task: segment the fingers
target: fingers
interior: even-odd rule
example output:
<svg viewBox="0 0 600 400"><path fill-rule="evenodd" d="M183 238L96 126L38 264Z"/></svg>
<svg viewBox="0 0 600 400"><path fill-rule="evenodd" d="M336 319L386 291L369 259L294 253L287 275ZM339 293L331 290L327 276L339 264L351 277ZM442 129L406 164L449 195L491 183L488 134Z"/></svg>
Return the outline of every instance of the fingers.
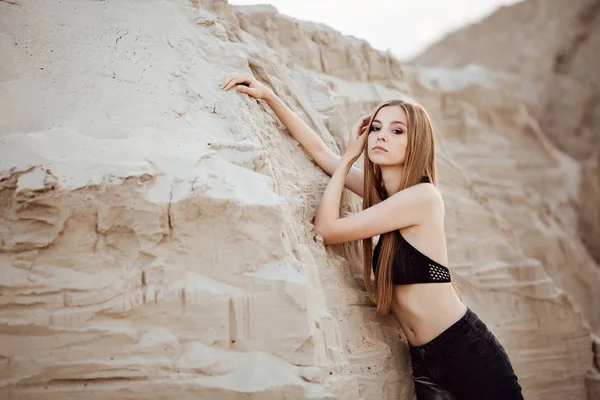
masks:
<svg viewBox="0 0 600 400"><path fill-rule="evenodd" d="M367 126L368 126L370 118L371 118L371 114L367 114L367 115L362 116L359 120L358 124L357 124L360 129L362 129Z"/></svg>
<svg viewBox="0 0 600 400"><path fill-rule="evenodd" d="M371 116L370 113L359 118L357 125L359 126L363 126L363 125L367 124Z"/></svg>
<svg viewBox="0 0 600 400"><path fill-rule="evenodd" d="M371 117L370 113L369 115L362 116L359 121L356 128L357 133L359 137L369 129L369 120Z"/></svg>
<svg viewBox="0 0 600 400"><path fill-rule="evenodd" d="M233 76L235 77L231 77L228 81L227 84L224 85L223 90L227 91L239 83L240 83L241 78L236 76Z"/></svg>
<svg viewBox="0 0 600 400"><path fill-rule="evenodd" d="M243 73L236 73L238 74L233 74L227 77L224 83L220 85L220 89L227 91L237 84L244 83L248 85L250 85L252 81L252 79L249 74Z"/></svg>
<svg viewBox="0 0 600 400"><path fill-rule="evenodd" d="M227 78L225 82L220 85L220 89L227 90L229 89L225 89L228 85L233 79L233 77L228 77L230 78Z"/></svg>
<svg viewBox="0 0 600 400"><path fill-rule="evenodd" d="M241 85L240 85L236 87L236 91L239 93L244 93L256 99L257 99L261 98L259 92L254 88Z"/></svg>

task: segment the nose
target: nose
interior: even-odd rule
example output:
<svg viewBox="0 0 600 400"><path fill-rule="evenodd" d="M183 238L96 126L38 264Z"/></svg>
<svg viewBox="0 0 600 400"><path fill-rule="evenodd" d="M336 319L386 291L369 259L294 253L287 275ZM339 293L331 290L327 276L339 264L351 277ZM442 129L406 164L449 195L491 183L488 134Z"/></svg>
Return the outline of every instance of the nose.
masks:
<svg viewBox="0 0 600 400"><path fill-rule="evenodd" d="M386 137L383 129L382 129L378 132L376 140L379 142L380 141L387 141L387 139Z"/></svg>

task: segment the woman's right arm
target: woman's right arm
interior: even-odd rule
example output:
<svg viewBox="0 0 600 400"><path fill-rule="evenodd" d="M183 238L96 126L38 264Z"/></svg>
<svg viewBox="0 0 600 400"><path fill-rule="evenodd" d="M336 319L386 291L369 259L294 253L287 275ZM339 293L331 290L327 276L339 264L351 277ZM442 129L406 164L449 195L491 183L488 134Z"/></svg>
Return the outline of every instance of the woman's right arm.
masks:
<svg viewBox="0 0 600 400"><path fill-rule="evenodd" d="M331 176L334 172L340 162L341 157L328 148L320 137L297 115L269 88L259 82L250 73L236 73L228 76L225 81L221 84L220 89L227 91L236 85L236 92L245 93L256 99L264 99L277 116L287 128L293 138L298 141L324 171ZM363 195L363 188L364 174L362 170L353 166L347 175L345 183L345 187L362 197Z"/></svg>
<svg viewBox="0 0 600 400"><path fill-rule="evenodd" d="M324 141L296 114L272 91L263 98L288 130L293 138L301 144L306 151L310 154L317 164L322 169L331 176L335 171L340 162L341 158L325 145ZM363 188L364 174L362 170L353 166L346 177L345 186L353 192L362 197L363 195Z"/></svg>

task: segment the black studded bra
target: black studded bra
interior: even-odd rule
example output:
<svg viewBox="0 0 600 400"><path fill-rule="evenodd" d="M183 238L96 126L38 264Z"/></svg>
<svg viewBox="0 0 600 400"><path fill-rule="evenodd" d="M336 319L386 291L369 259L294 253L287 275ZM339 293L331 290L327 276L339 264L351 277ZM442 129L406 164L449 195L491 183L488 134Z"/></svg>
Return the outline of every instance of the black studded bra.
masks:
<svg viewBox="0 0 600 400"><path fill-rule="evenodd" d="M394 231L396 238L396 248L394 252L392 263L392 283L395 285L400 285L420 283L436 283L451 282L451 276L447 267L434 261L425 255L405 240L398 230ZM375 247L373 255L373 271L375 274L380 251L381 239Z"/></svg>

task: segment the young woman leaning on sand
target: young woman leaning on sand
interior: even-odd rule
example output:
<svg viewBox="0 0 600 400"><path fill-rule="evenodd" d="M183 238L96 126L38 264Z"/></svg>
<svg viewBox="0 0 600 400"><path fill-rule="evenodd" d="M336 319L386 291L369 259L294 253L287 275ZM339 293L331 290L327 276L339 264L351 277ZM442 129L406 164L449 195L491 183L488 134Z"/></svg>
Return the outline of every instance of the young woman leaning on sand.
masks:
<svg viewBox="0 0 600 400"><path fill-rule="evenodd" d="M483 321L463 303L453 284L448 264L444 223L445 212L443 200L436 186L436 167L433 129L429 116L421 105L398 99L383 101L370 113L361 117L351 131L346 152L340 157L327 147L317 134L283 103L274 92L246 72L228 76L219 89L227 91L236 86L236 91L265 101L288 129L292 137L304 147L322 169L331 176L316 212L315 229L327 244L362 240L364 257L363 276L365 286L379 313L393 313L408 340L417 400L473 399L482 400L504 400L523 399L521 388L505 350ZM339 218L341 194L344 186L363 198L363 211L344 218ZM365 154L363 169L352 166L364 150ZM371 238L381 235L374 251Z"/></svg>

